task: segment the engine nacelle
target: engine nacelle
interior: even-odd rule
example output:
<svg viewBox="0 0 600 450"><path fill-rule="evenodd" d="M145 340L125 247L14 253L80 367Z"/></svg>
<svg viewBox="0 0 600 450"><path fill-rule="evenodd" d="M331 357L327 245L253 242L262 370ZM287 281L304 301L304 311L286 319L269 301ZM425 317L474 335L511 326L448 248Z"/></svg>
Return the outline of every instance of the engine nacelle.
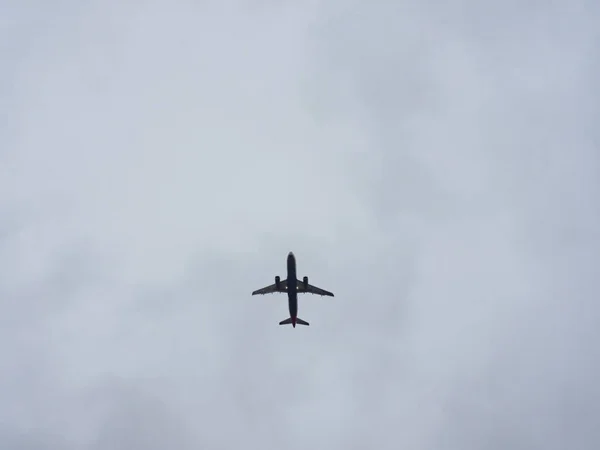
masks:
<svg viewBox="0 0 600 450"><path fill-rule="evenodd" d="M279 289L280 289L280 276L276 276L275 279L276 288Z"/></svg>
<svg viewBox="0 0 600 450"><path fill-rule="evenodd" d="M303 279L303 283L305 288L307 288L309 283L308 281L308 277L306 276L304 276Z"/></svg>

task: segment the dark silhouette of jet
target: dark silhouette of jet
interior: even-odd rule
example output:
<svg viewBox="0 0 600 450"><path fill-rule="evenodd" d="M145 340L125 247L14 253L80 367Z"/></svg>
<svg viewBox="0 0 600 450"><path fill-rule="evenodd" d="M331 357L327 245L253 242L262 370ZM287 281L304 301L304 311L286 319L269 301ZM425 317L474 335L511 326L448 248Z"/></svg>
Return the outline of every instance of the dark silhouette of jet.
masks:
<svg viewBox="0 0 600 450"><path fill-rule="evenodd" d="M278 292L288 294L288 298L290 318L280 321L279 325L293 324L294 329L297 323L308 327L309 323L297 317L298 305L297 293L308 293L333 297L334 294L320 288L313 286L308 283L308 277L304 276L302 281L297 279L296 268L296 262L294 254L290 252L287 258L287 279L281 280L279 275L275 277L275 284L254 291L251 295L258 295L269 294Z"/></svg>

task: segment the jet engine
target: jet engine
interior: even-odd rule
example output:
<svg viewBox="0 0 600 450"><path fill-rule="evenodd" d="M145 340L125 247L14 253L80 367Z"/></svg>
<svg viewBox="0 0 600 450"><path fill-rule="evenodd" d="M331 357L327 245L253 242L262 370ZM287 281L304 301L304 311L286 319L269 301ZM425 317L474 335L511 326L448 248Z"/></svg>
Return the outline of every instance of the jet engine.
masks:
<svg viewBox="0 0 600 450"><path fill-rule="evenodd" d="M306 276L304 276L303 279L303 283L305 288L307 288L309 283L308 281L308 277Z"/></svg>
<svg viewBox="0 0 600 450"><path fill-rule="evenodd" d="M280 276L276 276L275 279L276 288L279 289L280 289Z"/></svg>

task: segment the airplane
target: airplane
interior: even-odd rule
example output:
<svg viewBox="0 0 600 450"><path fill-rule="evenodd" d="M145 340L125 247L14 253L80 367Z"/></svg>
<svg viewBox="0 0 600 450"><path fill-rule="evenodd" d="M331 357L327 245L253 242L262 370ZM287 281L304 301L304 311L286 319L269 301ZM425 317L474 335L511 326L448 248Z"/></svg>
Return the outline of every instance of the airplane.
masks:
<svg viewBox="0 0 600 450"><path fill-rule="evenodd" d="M275 276L275 284L256 290L251 295L260 295L276 293L287 293L290 317L280 322L279 325L284 325L291 324L295 328L297 324L309 326L309 323L297 317L298 306L297 293L309 293L324 296L329 296L334 297L333 293L311 285L308 282L308 277L304 276L302 281L297 279L296 268L296 260L293 252L289 252L287 259L287 279L281 280L280 276Z"/></svg>

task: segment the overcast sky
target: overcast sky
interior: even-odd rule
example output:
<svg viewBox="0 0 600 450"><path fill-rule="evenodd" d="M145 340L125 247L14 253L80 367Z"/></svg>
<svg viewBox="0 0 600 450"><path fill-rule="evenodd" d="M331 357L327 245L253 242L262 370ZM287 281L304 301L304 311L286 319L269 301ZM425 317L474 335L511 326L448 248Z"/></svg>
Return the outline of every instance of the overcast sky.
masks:
<svg viewBox="0 0 600 450"><path fill-rule="evenodd" d="M7 1L0 3L0 448L10 450L232 449L589 450L600 448L600 305L598 301L600 236L600 88L600 8L594 1L533 2L511 1L171 1ZM284 276L287 252L296 253L299 276L335 293L335 298L300 297L299 314L311 327L278 326L289 315L285 295L250 297L250 293Z"/></svg>

